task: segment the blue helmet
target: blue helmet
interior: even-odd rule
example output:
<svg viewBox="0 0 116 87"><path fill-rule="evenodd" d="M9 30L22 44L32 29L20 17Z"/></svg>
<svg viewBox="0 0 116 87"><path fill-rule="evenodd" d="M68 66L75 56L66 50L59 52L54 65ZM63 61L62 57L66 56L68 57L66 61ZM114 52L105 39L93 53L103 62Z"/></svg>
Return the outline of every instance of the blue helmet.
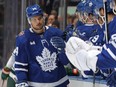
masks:
<svg viewBox="0 0 116 87"><path fill-rule="evenodd" d="M82 1L78 3L76 9L76 11L80 11L79 12L84 10L84 9L86 2L83 1L82 3Z"/></svg>
<svg viewBox="0 0 116 87"><path fill-rule="evenodd" d="M26 8L26 14L28 18L30 18L34 16L43 15L43 12L39 5L35 4L35 5L30 6Z"/></svg>
<svg viewBox="0 0 116 87"><path fill-rule="evenodd" d="M104 8L104 4L103 0L90 0L96 5L96 9L99 10L100 8ZM110 8L110 3L114 0L107 0L107 12L111 12L112 10L111 6Z"/></svg>

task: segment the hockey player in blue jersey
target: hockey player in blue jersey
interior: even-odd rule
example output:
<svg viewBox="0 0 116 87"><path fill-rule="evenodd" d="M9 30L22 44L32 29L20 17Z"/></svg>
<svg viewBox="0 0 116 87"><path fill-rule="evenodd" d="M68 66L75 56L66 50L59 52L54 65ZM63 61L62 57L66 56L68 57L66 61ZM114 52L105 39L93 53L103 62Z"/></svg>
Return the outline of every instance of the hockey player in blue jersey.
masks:
<svg viewBox="0 0 116 87"><path fill-rule="evenodd" d="M94 45L98 45L102 46L104 43L103 39L104 35L103 31L100 26L101 25L95 24L94 23L94 19L95 21L94 16L95 16L94 13L94 9L95 7L91 0L87 0L85 3L87 4L81 3L84 4L84 7L80 7L83 8L82 10L84 13L85 18L86 16L86 23L82 26L77 27L78 32L77 32L80 38L86 41L91 41ZM77 8L79 4L80 5L79 3L77 6ZM82 9L78 9L80 10Z"/></svg>
<svg viewBox="0 0 116 87"><path fill-rule="evenodd" d="M95 50L90 48L93 46L88 46L88 48L86 48L87 46L87 44L82 45L83 42L80 43L78 39L78 38L73 37L69 39L69 41L67 43L66 50L68 58L70 58L71 56L72 55L75 60L75 61L79 61L77 62L72 61L72 62L74 65L79 67L81 71L82 70L86 70L93 69L91 70L96 71L96 67L100 68L101 69L105 69L112 68L112 69L116 67L116 51L115 53L116 49L116 28L115 30L116 26L115 17L111 17L112 20L108 23L110 23L109 26L109 31L110 29L109 36L110 34L109 38L110 38L108 43L104 44L101 51L99 50ZM114 71L109 77L107 81L108 81L108 85L112 86L110 87L115 87L116 82L115 84L116 77L115 79L116 75ZM114 16L110 14L112 13L109 14L108 12L108 16ZM70 49L70 52L67 50ZM109 17L107 18L111 19ZM72 50L71 48L72 46ZM69 56L70 54L70 57Z"/></svg>
<svg viewBox="0 0 116 87"><path fill-rule="evenodd" d="M24 34L21 36L17 36L16 41L16 49L17 51L15 55L16 56L15 61L15 73L17 77L16 87L68 87L66 86L70 83L69 82L64 66L65 65L69 63L64 51L65 45L65 44L62 38L62 34L63 34L61 30L56 28L50 27L44 25L45 21L43 16L43 12L39 5L36 4L28 7L27 6L26 12L28 21L31 27L28 29L24 30Z"/></svg>
<svg viewBox="0 0 116 87"><path fill-rule="evenodd" d="M104 44L103 37L104 39L104 34L102 29L101 28L98 24L94 24L95 17L94 13L95 15L94 10L95 7L91 0L86 0L85 4L83 3L81 4L84 4L84 7L83 5L79 8L78 8L81 3L81 2L77 5L77 11L80 10L81 11L82 10L84 14L85 12L84 16L86 17L86 23L82 26L77 27L78 32L77 32L79 36L79 38L83 39L83 40L93 44L94 45L98 46L102 46ZM93 75L93 72L92 71L88 72L90 71L85 71L83 72L87 75ZM100 75L100 73L95 74L98 75ZM103 77L103 78L105 77L101 74ZM80 9L81 8L83 9Z"/></svg>

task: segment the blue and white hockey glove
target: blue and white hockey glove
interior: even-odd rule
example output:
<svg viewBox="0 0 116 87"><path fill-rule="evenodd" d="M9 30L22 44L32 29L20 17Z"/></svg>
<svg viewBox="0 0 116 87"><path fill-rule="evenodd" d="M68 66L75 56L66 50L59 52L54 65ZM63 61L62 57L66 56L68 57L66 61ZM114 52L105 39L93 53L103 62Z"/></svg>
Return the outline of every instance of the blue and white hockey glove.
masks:
<svg viewBox="0 0 116 87"><path fill-rule="evenodd" d="M55 36L53 37L52 37L50 41L53 46L59 51L57 52L64 52L66 50L64 50L66 46L64 41L61 37Z"/></svg>
<svg viewBox="0 0 116 87"><path fill-rule="evenodd" d="M29 86L26 82L22 82L20 83L16 83L15 87L29 87Z"/></svg>
<svg viewBox="0 0 116 87"><path fill-rule="evenodd" d="M113 72L108 76L106 82L107 80L107 85L111 87L116 87L116 71Z"/></svg>

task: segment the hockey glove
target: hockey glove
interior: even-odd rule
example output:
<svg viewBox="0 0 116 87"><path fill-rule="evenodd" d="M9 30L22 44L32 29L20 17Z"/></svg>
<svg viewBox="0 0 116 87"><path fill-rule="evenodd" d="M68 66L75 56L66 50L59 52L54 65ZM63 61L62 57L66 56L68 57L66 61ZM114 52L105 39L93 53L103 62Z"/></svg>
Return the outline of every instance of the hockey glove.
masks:
<svg viewBox="0 0 116 87"><path fill-rule="evenodd" d="M106 82L107 80L107 85L111 87L116 87L116 71L113 72L108 76Z"/></svg>
<svg viewBox="0 0 116 87"><path fill-rule="evenodd" d="M100 51L96 49L92 50L94 49L91 49L92 46L84 42L84 41L77 37L71 37L66 44L66 54L71 63L80 70L83 71L92 69L95 73L96 69L96 65L97 59L98 59L96 55L100 53L102 51Z"/></svg>
<svg viewBox="0 0 116 87"><path fill-rule="evenodd" d="M64 52L64 49L66 45L65 44L64 40L60 37L55 36L53 37L52 37L50 41L53 46L59 51L57 52Z"/></svg>
<svg viewBox="0 0 116 87"><path fill-rule="evenodd" d="M87 67L86 62L86 60L87 52L85 47L83 46L89 47L85 45L87 44L82 40L79 38L75 37L71 37L66 44L66 54L70 62L77 68L81 71L87 70L91 70Z"/></svg>
<svg viewBox="0 0 116 87"><path fill-rule="evenodd" d="M6 67L5 66L2 70L1 76L2 80L6 80L8 77L11 70L10 68Z"/></svg>
<svg viewBox="0 0 116 87"><path fill-rule="evenodd" d="M28 87L30 86L26 83L28 82L22 82L20 83L16 83L15 87Z"/></svg>

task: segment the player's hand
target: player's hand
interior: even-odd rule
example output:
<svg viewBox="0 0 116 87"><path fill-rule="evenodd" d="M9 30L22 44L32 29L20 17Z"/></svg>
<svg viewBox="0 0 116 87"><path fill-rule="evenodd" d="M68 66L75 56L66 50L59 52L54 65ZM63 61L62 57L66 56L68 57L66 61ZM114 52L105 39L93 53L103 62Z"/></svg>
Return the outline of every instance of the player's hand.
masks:
<svg viewBox="0 0 116 87"><path fill-rule="evenodd" d="M113 72L108 76L106 82L107 80L107 85L111 87L116 87L116 71Z"/></svg>
<svg viewBox="0 0 116 87"><path fill-rule="evenodd" d="M71 63L77 68L81 71L89 70L92 69L95 73L96 69L96 65L97 59L98 59L96 55L100 53L100 51L96 50L89 50L91 47L91 45L89 45L79 38L77 37L71 37L66 44L66 54Z"/></svg>
<svg viewBox="0 0 116 87"><path fill-rule="evenodd" d="M28 87L30 86L26 83L28 82L19 82L21 83L17 83L16 82L15 87Z"/></svg>
<svg viewBox="0 0 116 87"><path fill-rule="evenodd" d="M60 52L63 52L65 47L66 47L66 46L64 41L61 37L55 36L53 37L52 37L50 41L53 46Z"/></svg>
<svg viewBox="0 0 116 87"><path fill-rule="evenodd" d="M75 37L71 37L66 44L66 54L70 62L77 68L81 71L87 70L91 70L88 68L86 61L87 63L87 56L88 54L86 50L83 46L84 46L83 43L86 44L84 41L79 38Z"/></svg>
<svg viewBox="0 0 116 87"><path fill-rule="evenodd" d="M8 77L11 70L10 68L6 67L5 66L2 70L1 76L2 80L6 80Z"/></svg>
<svg viewBox="0 0 116 87"><path fill-rule="evenodd" d="M84 50L88 50L90 47L88 44L81 39L77 37L71 37L67 42L66 44L67 50L68 51L72 52L70 53L75 53L83 49Z"/></svg>

